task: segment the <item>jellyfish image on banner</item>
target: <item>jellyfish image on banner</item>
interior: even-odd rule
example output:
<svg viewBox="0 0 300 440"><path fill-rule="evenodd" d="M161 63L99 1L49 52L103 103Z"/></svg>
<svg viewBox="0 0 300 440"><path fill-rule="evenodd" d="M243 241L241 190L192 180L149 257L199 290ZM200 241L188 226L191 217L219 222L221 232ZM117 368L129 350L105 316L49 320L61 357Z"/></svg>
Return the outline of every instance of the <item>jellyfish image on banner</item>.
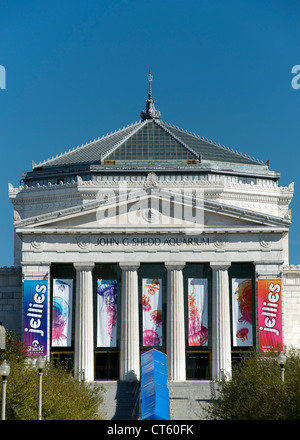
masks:
<svg viewBox="0 0 300 440"><path fill-rule="evenodd" d="M152 279L142 279L143 286L142 299L143 323L143 346L162 346L162 291L161 287L162 281L161 279L154 278Z"/></svg>
<svg viewBox="0 0 300 440"><path fill-rule="evenodd" d="M189 346L204 346L208 344L208 324L207 301L207 279L188 278L188 318L189 338L188 340Z"/></svg>
<svg viewBox="0 0 300 440"><path fill-rule="evenodd" d="M110 280L98 279L97 282L97 347L117 347L117 280Z"/></svg>
<svg viewBox="0 0 300 440"><path fill-rule="evenodd" d="M252 315L252 284L251 279L232 279L232 314L233 336L233 346L253 346Z"/></svg>
<svg viewBox="0 0 300 440"><path fill-rule="evenodd" d="M72 310L73 288L73 280L64 280L54 279L53 284L53 291L52 314L52 347L67 347L71 346L72 338Z"/></svg>

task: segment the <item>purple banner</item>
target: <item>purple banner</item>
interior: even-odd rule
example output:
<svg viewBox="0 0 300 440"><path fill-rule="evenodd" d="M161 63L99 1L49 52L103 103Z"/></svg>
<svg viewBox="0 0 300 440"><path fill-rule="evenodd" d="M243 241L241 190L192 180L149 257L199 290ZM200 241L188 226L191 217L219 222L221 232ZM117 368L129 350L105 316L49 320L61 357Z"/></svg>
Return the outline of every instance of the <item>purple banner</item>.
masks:
<svg viewBox="0 0 300 440"><path fill-rule="evenodd" d="M72 312L73 290L73 279L53 279L53 290L52 313L52 347L70 347L72 343Z"/></svg>
<svg viewBox="0 0 300 440"><path fill-rule="evenodd" d="M47 355L47 308L48 288L48 284L47 280L24 280L24 328L23 337L24 343L27 347L28 355Z"/></svg>
<svg viewBox="0 0 300 440"><path fill-rule="evenodd" d="M143 287L142 299L143 321L143 346L162 346L162 289L161 287L162 283L162 279L154 279L142 279Z"/></svg>
<svg viewBox="0 0 300 440"><path fill-rule="evenodd" d="M97 279L97 346L100 347L117 347L117 280L111 280Z"/></svg>

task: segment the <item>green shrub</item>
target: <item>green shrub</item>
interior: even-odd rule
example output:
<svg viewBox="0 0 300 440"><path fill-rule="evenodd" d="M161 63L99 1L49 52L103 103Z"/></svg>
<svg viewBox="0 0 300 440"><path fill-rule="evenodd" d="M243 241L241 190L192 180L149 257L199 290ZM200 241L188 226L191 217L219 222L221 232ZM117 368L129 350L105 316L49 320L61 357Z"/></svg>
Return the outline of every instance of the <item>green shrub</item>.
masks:
<svg viewBox="0 0 300 440"><path fill-rule="evenodd" d="M217 400L213 401L211 407L206 410L209 418L217 419L240 420L299 420L300 416L300 354L295 350L291 350L286 354L287 360L285 367L285 375L284 386L281 382L280 368L275 355L262 356L254 352L243 359L238 365L234 367L231 380L223 380L218 383L219 391Z"/></svg>
<svg viewBox="0 0 300 440"><path fill-rule="evenodd" d="M57 365L49 363L43 371L42 394L43 398L42 403L42 418L46 420L98 420L102 418L100 412L101 404L103 400L102 394L103 390L102 387L90 383L80 382L74 378L63 364ZM0 363L4 359L6 359L11 369L8 378L6 404L6 420L36 420L38 417L38 372L35 366L33 366L26 354L26 350L23 344L15 338L12 334L7 334L7 347L5 351L0 354Z"/></svg>

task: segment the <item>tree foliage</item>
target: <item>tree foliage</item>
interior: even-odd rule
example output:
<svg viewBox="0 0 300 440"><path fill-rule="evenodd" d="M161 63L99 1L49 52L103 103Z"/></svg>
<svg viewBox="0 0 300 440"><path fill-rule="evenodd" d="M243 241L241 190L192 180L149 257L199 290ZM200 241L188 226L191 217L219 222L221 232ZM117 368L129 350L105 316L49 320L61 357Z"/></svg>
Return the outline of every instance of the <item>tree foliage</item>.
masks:
<svg viewBox="0 0 300 440"><path fill-rule="evenodd" d="M103 391L102 387L97 385L77 381L69 372L64 364L57 364L49 363L43 372L42 393L42 418L45 420L98 420L102 418L100 410L103 399L102 395ZM38 373L36 368L27 356L25 347L22 342L18 341L13 334L7 333L6 350L0 354L0 364L5 358L11 369L8 378L6 404L6 420L36 420L38 416Z"/></svg>
<svg viewBox="0 0 300 440"><path fill-rule="evenodd" d="M261 356L256 351L244 357L242 361L233 368L232 378L229 380L224 379L218 382L218 397L206 411L209 418L215 419L240 420L300 420L300 353L296 350L292 349L286 353L287 360L285 365L284 380L284 385L281 381L280 367L277 360L277 356L271 354L267 356Z"/></svg>

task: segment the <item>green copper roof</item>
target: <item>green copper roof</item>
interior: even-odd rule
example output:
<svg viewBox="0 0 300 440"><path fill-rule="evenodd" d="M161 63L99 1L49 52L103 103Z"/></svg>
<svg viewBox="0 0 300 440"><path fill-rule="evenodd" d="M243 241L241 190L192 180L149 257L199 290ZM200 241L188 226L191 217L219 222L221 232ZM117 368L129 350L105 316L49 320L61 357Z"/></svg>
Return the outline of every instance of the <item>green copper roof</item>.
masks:
<svg viewBox="0 0 300 440"><path fill-rule="evenodd" d="M115 150L106 156L107 160L126 161L183 161L196 159L198 157L195 153L188 149L156 123L149 122L147 123L143 123L139 130L135 134L131 136Z"/></svg>
<svg viewBox="0 0 300 440"><path fill-rule="evenodd" d="M237 152L208 140L187 132L178 128L173 127L166 124L162 124L167 127L169 131L192 150L193 150L195 154L199 155L203 161L222 162L239 164L252 165L262 165L262 163L255 159Z"/></svg>
<svg viewBox="0 0 300 440"><path fill-rule="evenodd" d="M79 147L34 166L33 169L43 169L81 165L119 163L123 164L152 162L165 163L186 163L190 161L199 163L208 162L257 166L266 166L262 162L236 152L195 135L158 120L152 119L138 122Z"/></svg>

